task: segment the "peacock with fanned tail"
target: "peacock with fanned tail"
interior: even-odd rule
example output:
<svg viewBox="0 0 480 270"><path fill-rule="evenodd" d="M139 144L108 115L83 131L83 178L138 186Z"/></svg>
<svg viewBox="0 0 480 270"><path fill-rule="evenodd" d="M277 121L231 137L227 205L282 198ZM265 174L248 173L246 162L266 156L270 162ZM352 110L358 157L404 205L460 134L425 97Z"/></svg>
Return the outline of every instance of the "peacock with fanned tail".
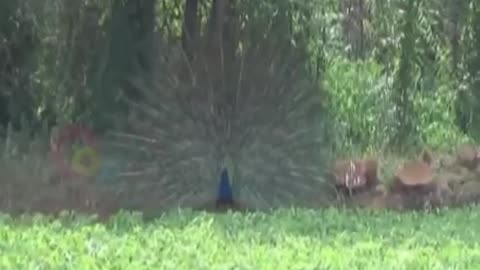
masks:
<svg viewBox="0 0 480 270"><path fill-rule="evenodd" d="M126 99L132 111L127 120L129 125L123 132L114 132L114 143L122 148L122 155L130 158L131 164L121 176L135 179L132 185L150 182L148 189L160 189L159 207L166 208L182 206L197 208L210 202L220 207L246 205L253 209L268 209L274 207L303 206L317 206L335 196L335 192L326 179L328 154L329 122L325 120L322 92L318 82L308 77L303 56L289 43L276 42L273 38L257 44L250 44L234 59L224 65L220 76L212 73L212 66L199 56L196 63L186 63L188 72L180 75L176 71L182 62L181 52L159 44L158 61L152 74L132 79L132 85L145 96L142 100ZM226 155L230 160L230 168L226 169L224 162Z"/></svg>

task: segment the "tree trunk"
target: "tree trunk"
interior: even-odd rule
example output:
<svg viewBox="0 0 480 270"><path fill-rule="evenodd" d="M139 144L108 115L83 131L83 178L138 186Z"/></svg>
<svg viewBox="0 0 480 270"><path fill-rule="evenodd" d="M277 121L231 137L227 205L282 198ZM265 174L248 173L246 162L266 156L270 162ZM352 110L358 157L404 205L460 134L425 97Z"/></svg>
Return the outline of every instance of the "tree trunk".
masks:
<svg viewBox="0 0 480 270"><path fill-rule="evenodd" d="M187 56L189 61L190 61L195 57L194 52L196 48L197 35L198 31L197 23L198 17L198 0L186 0L185 4L184 27L183 25L182 42L183 48Z"/></svg>
<svg viewBox="0 0 480 270"><path fill-rule="evenodd" d="M210 71L214 74L210 74L216 77L223 77L224 66L223 51L223 32L225 17L225 0L213 0L210 12L207 33L207 52L209 57L208 61L211 65L210 66Z"/></svg>

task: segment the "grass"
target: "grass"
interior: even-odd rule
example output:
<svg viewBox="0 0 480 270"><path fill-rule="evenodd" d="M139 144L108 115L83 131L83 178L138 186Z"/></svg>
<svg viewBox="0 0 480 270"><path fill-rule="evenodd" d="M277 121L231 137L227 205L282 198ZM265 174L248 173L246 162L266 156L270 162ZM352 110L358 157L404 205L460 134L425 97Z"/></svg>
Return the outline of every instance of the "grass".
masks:
<svg viewBox="0 0 480 270"><path fill-rule="evenodd" d="M445 210L435 213L414 213L402 214L390 212L376 212L336 210L281 210L267 214L258 213L245 215L235 214L216 215L183 211L172 213L148 222L133 214L120 213L105 224L95 223L87 218L68 216L55 220L44 216L14 218L3 216L0 222L0 269L82 269L137 269L260 269L264 270L299 269L480 269L480 212L474 208L458 210Z"/></svg>

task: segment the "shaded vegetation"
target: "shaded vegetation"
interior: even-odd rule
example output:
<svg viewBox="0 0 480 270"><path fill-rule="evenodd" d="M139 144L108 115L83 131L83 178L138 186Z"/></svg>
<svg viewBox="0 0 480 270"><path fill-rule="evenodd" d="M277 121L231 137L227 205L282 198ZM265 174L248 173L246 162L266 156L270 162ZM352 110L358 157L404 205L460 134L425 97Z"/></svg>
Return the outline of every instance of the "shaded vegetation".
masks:
<svg viewBox="0 0 480 270"><path fill-rule="evenodd" d="M0 95L3 106L0 116L4 127L10 122L18 129L22 118L36 129L44 122L51 124L73 121L88 122L101 130L112 129L110 120L101 116L125 112L126 108L118 98L123 95L136 97L135 90L129 86L128 78L150 71L149 61L155 39L162 39L169 48L182 48L189 60L201 57L213 62L229 64L238 50L263 41L265 33L288 40L297 48L305 48L308 52L307 64L312 75L321 75L333 102L328 107L336 124L337 146L353 145L363 151L370 147L377 149L393 143L403 149L418 143L441 147L468 138L477 139L475 121L477 98L475 92L478 74L478 26L478 5L474 0L458 4L454 1L394 1L340 0L301 2L285 0L258 3L254 1L134 1L66 1L50 0L40 3L33 1L3 1L2 11L0 56L4 59L0 72L2 86Z"/></svg>

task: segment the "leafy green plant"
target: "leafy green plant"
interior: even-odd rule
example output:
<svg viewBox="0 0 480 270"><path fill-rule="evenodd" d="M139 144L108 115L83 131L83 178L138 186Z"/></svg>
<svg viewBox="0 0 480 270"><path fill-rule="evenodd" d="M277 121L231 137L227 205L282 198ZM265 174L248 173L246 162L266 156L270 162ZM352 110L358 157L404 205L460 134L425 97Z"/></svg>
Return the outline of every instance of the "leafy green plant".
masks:
<svg viewBox="0 0 480 270"><path fill-rule="evenodd" d="M395 134L394 126L397 120L394 110L395 106L392 99L393 87L393 78L386 73L383 66L371 60L354 62L341 58L332 61L326 71L325 82L329 97L329 107L336 123L338 152L363 152L373 150L386 151L389 142ZM448 65L444 65L438 73L439 77L427 85L421 79L418 84L420 89L412 93L412 111L416 116L413 123L419 131L422 143L431 147L445 150L470 139L462 133L456 125L455 107L457 94L455 90L455 84L450 75ZM408 153L409 148L405 147Z"/></svg>
<svg viewBox="0 0 480 270"><path fill-rule="evenodd" d="M391 104L389 100L389 93L391 81L388 77L381 74L383 70L382 66L372 61L364 61L352 62L343 58L338 58L333 60L327 69L325 79L326 88L329 93L329 107L333 112L337 130L340 134L338 142L341 148L347 148L357 147L358 150L364 151L369 147L381 149L389 136L388 129Z"/></svg>
<svg viewBox="0 0 480 270"><path fill-rule="evenodd" d="M90 218L66 214L61 219L54 219L44 216L26 216L14 219L8 216L0 216L0 268L5 269L30 269L34 266L43 269L160 269L345 269L476 269L480 262L480 248L478 244L478 231L470 225L480 221L477 208L457 210L446 210L436 213L416 213L402 214L391 212L345 211L330 209L315 211L296 209L287 209L266 213L212 215L185 210L173 211L153 221L145 222L136 214L121 213L105 224L94 223Z"/></svg>
<svg viewBox="0 0 480 270"><path fill-rule="evenodd" d="M417 92L414 98L415 113L418 115L418 124L420 127L421 136L425 144L444 150L448 149L460 143L466 142L471 139L465 134L463 134L456 124L455 106L456 102L457 94L454 88L453 80L448 80L448 76L443 76L447 80L441 81L437 84L438 88L434 89L425 89L427 91Z"/></svg>

